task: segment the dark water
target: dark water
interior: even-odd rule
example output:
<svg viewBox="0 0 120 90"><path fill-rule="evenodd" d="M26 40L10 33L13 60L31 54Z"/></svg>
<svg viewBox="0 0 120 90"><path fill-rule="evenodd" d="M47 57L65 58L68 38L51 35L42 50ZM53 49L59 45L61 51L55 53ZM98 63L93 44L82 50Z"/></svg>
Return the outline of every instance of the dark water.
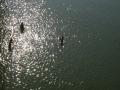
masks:
<svg viewBox="0 0 120 90"><path fill-rule="evenodd" d="M2 0L0 2L0 65L0 90L119 90L120 88L119 84L120 80L119 78L120 74L119 70L120 68L119 62L120 58L119 54L120 52L120 18L120 14L119 10L120 6L120 1L114 0L52 0L47 1L43 0L10 0L6 1ZM64 45L63 49L59 44L59 40L58 39L61 35L65 37ZM21 34L19 31L19 27L21 22L23 22L25 27L25 33ZM13 39L13 51L11 52L8 51L8 45L11 38Z"/></svg>

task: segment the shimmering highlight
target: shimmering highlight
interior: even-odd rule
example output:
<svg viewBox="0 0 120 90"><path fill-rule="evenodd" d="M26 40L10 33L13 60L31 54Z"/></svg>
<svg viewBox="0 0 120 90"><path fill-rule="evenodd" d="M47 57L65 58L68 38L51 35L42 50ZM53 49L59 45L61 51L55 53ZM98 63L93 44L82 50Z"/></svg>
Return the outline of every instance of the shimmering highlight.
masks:
<svg viewBox="0 0 120 90"><path fill-rule="evenodd" d="M8 8L9 12L9 16L5 18L6 20L6 29L8 32L5 36L3 45L4 47L5 58L4 59L5 65L7 65L8 66L6 70L6 81L7 89L10 90L10 89L14 90L18 89L18 86L20 89L33 90L39 90L47 85L57 85L57 87L61 87L64 84L72 85L72 83L59 79L54 71L55 67L54 66L58 63L57 60L57 51L58 47L57 45L58 41L58 37L56 33L57 23L60 22L56 18L53 13L50 9L45 7L46 3L46 1L42 0L29 0L31 1L23 0L10 0L5 2ZM8 50L8 43L10 38L14 39L13 40L13 51L11 54ZM25 29L25 32L21 34L20 31L20 25L23 21ZM42 83L47 83L42 86L39 84L44 84ZM3 60L1 59L0 59L1 62Z"/></svg>

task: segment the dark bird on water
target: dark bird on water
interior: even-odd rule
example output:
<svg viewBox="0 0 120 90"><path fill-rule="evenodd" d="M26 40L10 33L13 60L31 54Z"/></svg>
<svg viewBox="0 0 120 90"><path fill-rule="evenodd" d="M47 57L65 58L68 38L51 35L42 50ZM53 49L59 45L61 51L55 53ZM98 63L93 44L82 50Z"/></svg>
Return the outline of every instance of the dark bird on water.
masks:
<svg viewBox="0 0 120 90"><path fill-rule="evenodd" d="M25 30L23 22L22 22L20 26L20 32L23 33L24 33Z"/></svg>
<svg viewBox="0 0 120 90"><path fill-rule="evenodd" d="M60 46L62 46L63 48L64 42L64 37L62 35L60 38L59 36Z"/></svg>
<svg viewBox="0 0 120 90"><path fill-rule="evenodd" d="M12 44L13 42L12 37L9 42L8 49L11 53L12 51Z"/></svg>

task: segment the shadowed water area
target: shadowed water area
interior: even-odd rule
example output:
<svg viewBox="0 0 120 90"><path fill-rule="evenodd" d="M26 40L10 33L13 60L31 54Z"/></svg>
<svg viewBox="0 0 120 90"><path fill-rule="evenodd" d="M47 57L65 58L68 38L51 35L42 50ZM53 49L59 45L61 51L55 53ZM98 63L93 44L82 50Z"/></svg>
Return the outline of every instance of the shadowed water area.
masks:
<svg viewBox="0 0 120 90"><path fill-rule="evenodd" d="M119 70L120 68L119 62L120 58L119 54L120 52L120 24L120 14L119 10L120 6L120 1L104 0L50 0L0 0L0 90L119 90L120 88L119 86L120 80L119 78L120 74Z"/></svg>

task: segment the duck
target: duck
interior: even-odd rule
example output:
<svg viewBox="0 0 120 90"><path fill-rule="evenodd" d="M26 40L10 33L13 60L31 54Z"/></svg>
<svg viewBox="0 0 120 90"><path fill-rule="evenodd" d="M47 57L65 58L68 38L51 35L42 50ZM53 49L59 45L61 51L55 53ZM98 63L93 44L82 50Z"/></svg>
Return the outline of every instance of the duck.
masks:
<svg viewBox="0 0 120 90"><path fill-rule="evenodd" d="M8 49L11 53L12 51L12 47L13 39L11 38L8 45Z"/></svg>
<svg viewBox="0 0 120 90"><path fill-rule="evenodd" d="M20 24L20 32L23 33L24 33L25 30L23 22Z"/></svg>
<svg viewBox="0 0 120 90"><path fill-rule="evenodd" d="M59 39L61 48L62 47L64 46L64 36L60 36Z"/></svg>

